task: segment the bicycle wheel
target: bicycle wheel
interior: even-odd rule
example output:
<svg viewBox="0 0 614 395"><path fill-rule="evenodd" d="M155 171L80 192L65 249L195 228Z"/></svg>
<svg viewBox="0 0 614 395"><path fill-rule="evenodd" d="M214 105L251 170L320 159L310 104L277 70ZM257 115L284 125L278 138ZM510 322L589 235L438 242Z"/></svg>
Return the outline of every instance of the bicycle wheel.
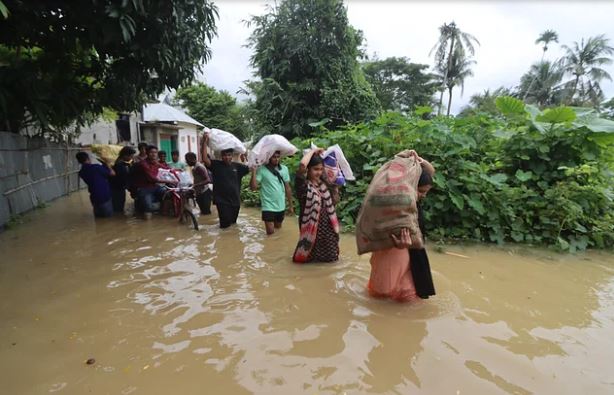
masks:
<svg viewBox="0 0 614 395"><path fill-rule="evenodd" d="M199 230L199 225L196 217L192 211L190 209L184 208L182 218L183 220L188 222L188 225L193 225L193 226L195 230Z"/></svg>

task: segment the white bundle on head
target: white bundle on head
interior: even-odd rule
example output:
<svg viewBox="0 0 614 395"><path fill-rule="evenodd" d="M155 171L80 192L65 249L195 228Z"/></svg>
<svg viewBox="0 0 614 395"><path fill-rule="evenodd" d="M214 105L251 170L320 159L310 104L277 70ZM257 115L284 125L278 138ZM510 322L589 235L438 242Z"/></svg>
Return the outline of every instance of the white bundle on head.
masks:
<svg viewBox="0 0 614 395"><path fill-rule="evenodd" d="M340 185L344 185L346 180L351 181L355 180L352 170L341 148L338 144L329 147L320 155L324 161L325 172L330 182L334 182ZM315 149L319 148L315 144L311 143L311 149ZM309 152L309 149L305 149L303 153ZM339 177L339 172L341 173L342 177Z"/></svg>
<svg viewBox="0 0 614 395"><path fill-rule="evenodd" d="M217 153L225 150L232 149L240 154L246 153L246 149L244 145L237 137L230 133L219 129L212 128L208 133L209 137L209 147L212 152Z"/></svg>
<svg viewBox="0 0 614 395"><path fill-rule="evenodd" d="M283 136L276 134L263 136L258 142L250 151L248 154L248 167L257 167L266 164L274 153L278 151L282 157L290 156L296 153L299 150Z"/></svg>
<svg viewBox="0 0 614 395"><path fill-rule="evenodd" d="M330 155L334 154L339 168L343 174L344 178L349 181L355 180L352 170L349 163L345 157L343 152L341 148L338 144L336 144L326 149L322 155L323 159Z"/></svg>

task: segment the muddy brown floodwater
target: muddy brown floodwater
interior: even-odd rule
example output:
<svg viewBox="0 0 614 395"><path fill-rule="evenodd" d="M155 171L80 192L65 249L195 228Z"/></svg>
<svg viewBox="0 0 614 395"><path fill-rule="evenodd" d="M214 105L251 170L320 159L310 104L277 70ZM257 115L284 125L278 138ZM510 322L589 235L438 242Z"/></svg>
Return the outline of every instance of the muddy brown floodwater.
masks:
<svg viewBox="0 0 614 395"><path fill-rule="evenodd" d="M342 236L340 263L297 266L289 260L297 239L296 221L288 221L280 234L266 238L256 209L243 209L237 227L224 231L218 230L215 217L201 218L202 229L196 232L163 217L149 221L127 218L93 221L86 193L76 193L28 216L27 222L0 235L0 393L5 394L320 394L614 394L614 256L603 253L563 255L525 248L450 247L449 251L471 259L430 252L438 296L412 306L371 299L364 292L369 273L368 256L357 257L351 234Z"/></svg>

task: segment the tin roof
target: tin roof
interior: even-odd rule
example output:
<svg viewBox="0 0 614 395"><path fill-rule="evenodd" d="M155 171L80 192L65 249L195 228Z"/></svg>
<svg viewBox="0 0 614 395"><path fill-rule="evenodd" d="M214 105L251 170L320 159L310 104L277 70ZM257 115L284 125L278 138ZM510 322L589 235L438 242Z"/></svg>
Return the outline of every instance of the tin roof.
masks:
<svg viewBox="0 0 614 395"><path fill-rule="evenodd" d="M201 127L205 126L186 114L184 112L164 103L153 103L151 104L146 104L143 108L143 120L146 122L182 122L192 124Z"/></svg>

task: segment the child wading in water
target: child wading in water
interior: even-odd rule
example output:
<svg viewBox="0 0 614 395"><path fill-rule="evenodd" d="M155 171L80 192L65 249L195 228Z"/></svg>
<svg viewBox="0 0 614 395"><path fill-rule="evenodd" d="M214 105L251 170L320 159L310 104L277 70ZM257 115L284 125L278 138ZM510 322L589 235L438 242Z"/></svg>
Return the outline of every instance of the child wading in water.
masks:
<svg viewBox="0 0 614 395"><path fill-rule="evenodd" d="M395 247L373 252L370 260L371 266L371 273L368 285L369 295L376 297L387 297L402 302L406 302L420 298L425 299L435 294L428 257L425 249L411 249L411 239L409 230L405 228L401 230L400 236L391 235ZM419 226L423 236L425 238L424 219L420 202L426 197L433 184L432 177L435 171L432 164L416 155L417 159L422 167L422 173L418 182L417 194L418 200L418 216Z"/></svg>
<svg viewBox="0 0 614 395"><path fill-rule="evenodd" d="M335 212L336 196L336 187L330 184L323 178L324 166L320 153L324 151L320 149L313 149L302 158L296 174L295 183L296 194L300 204L299 222L300 228L300 234L299 241L293 256L293 261L297 263L318 262L333 262L338 260L339 252L339 223Z"/></svg>

